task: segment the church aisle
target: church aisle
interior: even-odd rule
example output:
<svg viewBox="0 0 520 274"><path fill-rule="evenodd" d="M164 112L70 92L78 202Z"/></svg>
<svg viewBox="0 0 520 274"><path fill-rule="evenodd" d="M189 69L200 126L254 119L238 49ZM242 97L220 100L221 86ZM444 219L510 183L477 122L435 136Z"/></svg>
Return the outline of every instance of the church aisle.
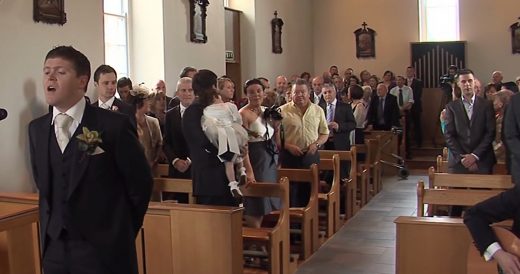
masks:
<svg viewBox="0 0 520 274"><path fill-rule="evenodd" d="M427 180L427 176L411 176L406 180L398 180L395 176L384 179L383 191L376 196L364 207L311 257L298 268L297 274L325 273L330 274L395 274L395 242L396 234L394 220L397 216L408 216L416 214L416 185L419 179Z"/></svg>

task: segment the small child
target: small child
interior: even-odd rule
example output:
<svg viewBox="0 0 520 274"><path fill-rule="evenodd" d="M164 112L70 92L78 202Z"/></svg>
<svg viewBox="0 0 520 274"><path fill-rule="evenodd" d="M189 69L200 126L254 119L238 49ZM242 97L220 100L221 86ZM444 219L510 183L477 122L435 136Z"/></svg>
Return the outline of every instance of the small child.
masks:
<svg viewBox="0 0 520 274"><path fill-rule="evenodd" d="M210 141L214 145L218 148L218 157L225 165L226 175L229 182L230 192L242 208L242 193L238 187L239 183L237 182L234 168L236 164L240 179L241 184L245 183L246 179L245 169L242 164L243 156L247 151L247 146L248 136L247 132L242 125L242 120L237 108L233 103L224 103L219 95L215 93L212 103L204 109L201 121L203 131Z"/></svg>

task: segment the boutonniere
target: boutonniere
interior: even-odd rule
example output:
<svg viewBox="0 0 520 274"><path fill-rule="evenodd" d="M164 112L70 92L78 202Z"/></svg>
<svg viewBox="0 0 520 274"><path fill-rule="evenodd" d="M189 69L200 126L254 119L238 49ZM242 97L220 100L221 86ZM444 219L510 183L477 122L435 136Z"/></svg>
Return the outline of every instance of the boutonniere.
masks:
<svg viewBox="0 0 520 274"><path fill-rule="evenodd" d="M113 105L111 108L112 111L118 111L119 108L117 106Z"/></svg>
<svg viewBox="0 0 520 274"><path fill-rule="evenodd" d="M100 134L99 132L94 130L90 131L87 127L83 127L82 129L83 133L77 136L79 149L80 151L84 152L89 155L92 155L98 146L102 143L102 139L100 138Z"/></svg>

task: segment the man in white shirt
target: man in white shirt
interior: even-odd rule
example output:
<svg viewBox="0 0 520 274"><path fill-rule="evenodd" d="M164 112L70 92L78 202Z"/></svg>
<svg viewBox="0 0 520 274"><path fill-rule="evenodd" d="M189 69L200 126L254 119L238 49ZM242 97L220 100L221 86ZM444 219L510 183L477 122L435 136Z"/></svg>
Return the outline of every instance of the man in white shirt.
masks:
<svg viewBox="0 0 520 274"><path fill-rule="evenodd" d="M117 74L114 68L108 65L101 65L95 70L94 75L94 85L98 94L98 100L93 103L92 106L98 107L112 111L115 111L127 115L130 119L131 122L136 128L135 108L128 104L115 97L116 92L117 80ZM131 94L129 101L133 101Z"/></svg>
<svg viewBox="0 0 520 274"><path fill-rule="evenodd" d="M394 95L397 99L398 104L401 116L405 118L405 150L406 158L409 159L411 158L410 143L409 139L410 133L409 135L410 123L410 111L414 103L413 92L410 87L405 85L406 79L402 76L397 76L397 86L390 90L390 94Z"/></svg>

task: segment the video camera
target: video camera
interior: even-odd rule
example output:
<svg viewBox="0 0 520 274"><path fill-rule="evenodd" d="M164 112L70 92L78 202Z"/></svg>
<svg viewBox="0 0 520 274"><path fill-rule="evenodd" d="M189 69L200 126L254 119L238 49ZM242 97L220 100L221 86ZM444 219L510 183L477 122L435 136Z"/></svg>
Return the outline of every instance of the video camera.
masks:
<svg viewBox="0 0 520 274"><path fill-rule="evenodd" d="M267 121L273 119L271 120L279 121L283 119L282 115L281 114L281 110L280 110L278 105L273 105L273 106L266 108L263 114L263 118Z"/></svg>

